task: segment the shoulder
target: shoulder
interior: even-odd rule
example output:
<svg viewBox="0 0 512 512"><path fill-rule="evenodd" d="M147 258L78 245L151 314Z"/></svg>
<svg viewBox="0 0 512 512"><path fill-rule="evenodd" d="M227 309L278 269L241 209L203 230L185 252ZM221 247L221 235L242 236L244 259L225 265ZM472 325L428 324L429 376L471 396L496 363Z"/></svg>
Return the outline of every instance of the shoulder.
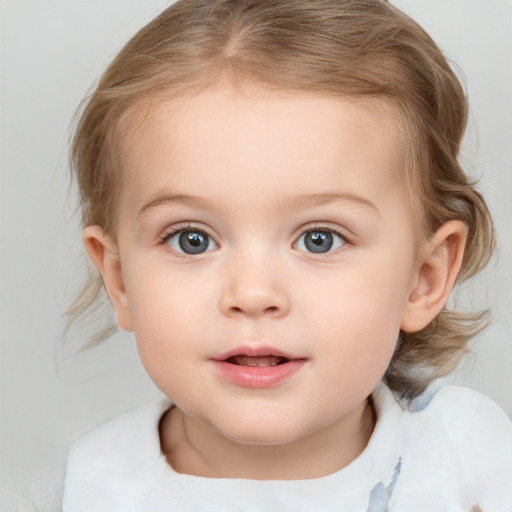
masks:
<svg viewBox="0 0 512 512"><path fill-rule="evenodd" d="M145 455L140 448L145 447L152 447L159 442L157 424L164 411L170 407L168 400L163 399L151 402L111 420L105 423L74 443L71 448L69 455L70 461L94 463L108 455L115 459L129 457L133 462L142 463Z"/></svg>
<svg viewBox="0 0 512 512"><path fill-rule="evenodd" d="M494 463L500 460L499 452L511 455L506 466L512 466L512 423L506 414L497 404L487 397L471 389L457 386L445 386L434 392L429 392L415 401L411 402L411 406L406 415L411 429L410 434L417 439L418 443L422 444L424 439L436 440L450 447L450 451L455 452L467 460L483 460L492 457ZM417 407L422 402L423 407Z"/></svg>
<svg viewBox="0 0 512 512"><path fill-rule="evenodd" d="M511 421L501 407L487 397L478 392L468 388L448 385L437 390L429 391L411 402L408 412L409 420L419 427L424 425L431 429L438 430L446 435L453 443L458 444L457 439L477 436L481 437L492 433L505 444L512 443L512 425Z"/></svg>
<svg viewBox="0 0 512 512"><path fill-rule="evenodd" d="M434 392L429 391L411 403L409 409L402 414L404 441L402 477L397 488L398 495L409 496L421 496L424 503L440 507L435 510L449 510L442 507L442 503L452 503L453 510L469 510L477 503L483 510L508 511L512 509L512 423L503 410L490 399L473 390L456 386L446 386ZM430 496L423 496L426 487L435 492Z"/></svg>
<svg viewBox="0 0 512 512"><path fill-rule="evenodd" d="M135 490L141 472L155 465L161 455L158 432L158 423L161 416L170 406L169 400L162 399L147 404L135 410L111 420L97 428L73 444L68 455L64 495L64 511L94 510L98 511L109 510L109 503L115 499L119 503L119 496L114 496L117 486L122 494L130 495L129 489Z"/></svg>

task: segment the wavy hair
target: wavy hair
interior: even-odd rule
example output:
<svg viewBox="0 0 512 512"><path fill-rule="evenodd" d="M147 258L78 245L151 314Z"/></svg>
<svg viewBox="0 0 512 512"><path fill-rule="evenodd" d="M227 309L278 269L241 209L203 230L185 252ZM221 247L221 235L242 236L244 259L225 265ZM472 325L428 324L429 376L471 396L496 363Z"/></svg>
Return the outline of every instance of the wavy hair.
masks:
<svg viewBox="0 0 512 512"><path fill-rule="evenodd" d="M93 92L83 103L72 145L71 166L78 185L83 226L99 224L115 239L118 194L122 173L118 155L121 121L138 101L168 94L179 95L193 88L206 87L226 77L235 84L247 81L285 90L309 92L354 99L381 98L392 104L399 115L403 153L401 175L421 237L430 237L446 220L463 220L469 233L459 282L473 276L487 264L494 247L493 225L487 206L459 163L459 150L467 119L467 103L463 88L440 49L419 25L387 2L378 0L179 0L138 32L123 48L102 76ZM486 313L465 314L445 309L421 332L401 334L385 379L390 388L407 397L414 397L427 387L430 381L453 370L467 350L467 341L486 324ZM101 295L101 277L97 273L91 275L78 299L68 311L74 320L97 303Z"/></svg>

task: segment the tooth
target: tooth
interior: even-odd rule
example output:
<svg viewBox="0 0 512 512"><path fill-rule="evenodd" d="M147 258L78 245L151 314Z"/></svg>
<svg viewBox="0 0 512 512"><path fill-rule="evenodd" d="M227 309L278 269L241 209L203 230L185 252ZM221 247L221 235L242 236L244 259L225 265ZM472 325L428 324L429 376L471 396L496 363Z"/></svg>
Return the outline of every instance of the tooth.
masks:
<svg viewBox="0 0 512 512"><path fill-rule="evenodd" d="M276 366L285 362L286 362L286 358L279 356L270 355L266 356L249 356L242 354L241 355L233 356L227 360L233 364L251 367L261 367Z"/></svg>

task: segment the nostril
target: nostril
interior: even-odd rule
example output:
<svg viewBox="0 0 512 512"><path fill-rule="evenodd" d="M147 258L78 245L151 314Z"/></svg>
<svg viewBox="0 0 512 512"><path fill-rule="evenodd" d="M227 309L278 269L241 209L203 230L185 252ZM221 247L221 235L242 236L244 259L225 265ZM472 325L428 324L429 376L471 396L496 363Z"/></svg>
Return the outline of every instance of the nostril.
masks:
<svg viewBox="0 0 512 512"><path fill-rule="evenodd" d="M279 317L287 314L290 305L288 296L285 292L275 289L270 286L241 286L245 283L237 283L237 286L229 287L224 290L220 299L220 309L225 314L239 317L247 315L252 316Z"/></svg>
<svg viewBox="0 0 512 512"><path fill-rule="evenodd" d="M273 315L277 314L280 310L280 308L276 306L268 306L270 307L263 308L263 314ZM241 307L237 306L231 306L229 309L231 313L238 314L243 313L247 313L248 311Z"/></svg>

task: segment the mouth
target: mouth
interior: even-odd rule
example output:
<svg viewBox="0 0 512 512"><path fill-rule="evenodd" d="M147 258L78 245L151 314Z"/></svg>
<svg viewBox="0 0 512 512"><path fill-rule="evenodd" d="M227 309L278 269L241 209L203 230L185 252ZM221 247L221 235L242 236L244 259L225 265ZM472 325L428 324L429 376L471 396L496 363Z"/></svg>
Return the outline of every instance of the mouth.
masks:
<svg viewBox="0 0 512 512"><path fill-rule="evenodd" d="M290 359L286 357L282 356L269 355L265 356L251 356L242 354L229 357L225 359L226 363L240 366L253 367L267 367L278 366L286 363L290 361Z"/></svg>
<svg viewBox="0 0 512 512"><path fill-rule="evenodd" d="M240 347L217 357L213 361L218 371L224 379L239 386L254 388L263 388L276 387L296 373L305 365L307 359L294 356L269 347Z"/></svg>

